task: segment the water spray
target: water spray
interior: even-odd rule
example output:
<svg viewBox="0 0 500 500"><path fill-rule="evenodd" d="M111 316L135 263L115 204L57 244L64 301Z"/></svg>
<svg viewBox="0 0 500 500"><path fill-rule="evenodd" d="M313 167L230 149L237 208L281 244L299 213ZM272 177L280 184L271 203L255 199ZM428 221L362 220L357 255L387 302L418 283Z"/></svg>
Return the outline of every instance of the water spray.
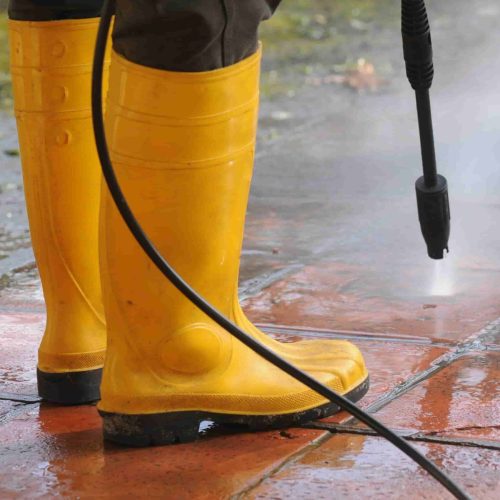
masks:
<svg viewBox="0 0 500 500"><path fill-rule="evenodd" d="M402 0L402 27L403 49L407 76L411 86L415 90L418 118L423 170L423 176L417 179L415 186L416 190L419 220L423 236L426 243L429 257L438 260L444 258L444 250L448 251L448 243L450 232L450 215L447 180L437 173L432 117L429 91L432 84L434 73L432 43L429 23L424 0Z"/></svg>

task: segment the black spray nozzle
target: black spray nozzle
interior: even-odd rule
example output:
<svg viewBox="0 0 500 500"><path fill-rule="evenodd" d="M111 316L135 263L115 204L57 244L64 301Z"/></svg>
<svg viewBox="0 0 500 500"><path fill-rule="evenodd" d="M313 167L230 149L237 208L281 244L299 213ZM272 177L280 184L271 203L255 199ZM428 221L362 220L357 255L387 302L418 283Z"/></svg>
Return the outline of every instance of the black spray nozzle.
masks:
<svg viewBox="0 0 500 500"><path fill-rule="evenodd" d="M432 44L428 17L424 0L402 0L402 29L403 49L407 75L411 86L415 91L420 138L423 172L423 176L416 181L416 188L419 218L422 232L427 246L429 256L433 259L443 259L444 250L448 250L448 243L450 232L450 215L447 182L445 178L437 173L432 117L429 90L432 84L434 73Z"/></svg>
<svg viewBox="0 0 500 500"><path fill-rule="evenodd" d="M416 181L416 188L418 211L419 219L422 233L426 243L429 257L436 260L444 258L444 250L448 251L448 243L450 232L450 215L447 180L442 176L437 174L437 182L432 186L427 185L423 176Z"/></svg>

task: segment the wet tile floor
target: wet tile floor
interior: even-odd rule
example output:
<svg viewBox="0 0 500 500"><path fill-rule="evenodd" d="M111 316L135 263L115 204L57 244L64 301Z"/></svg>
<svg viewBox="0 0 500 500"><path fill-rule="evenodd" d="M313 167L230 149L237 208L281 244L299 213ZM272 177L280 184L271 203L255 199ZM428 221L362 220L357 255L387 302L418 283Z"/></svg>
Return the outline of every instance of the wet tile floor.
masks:
<svg viewBox="0 0 500 500"><path fill-rule="evenodd" d="M94 406L60 407L37 402L34 371L37 345L45 323L38 281L34 276L19 288L0 297L0 332L2 347L0 358L0 498L78 497L143 498L289 498L449 498L446 493L393 447L342 412L330 418L294 429L244 435L221 429L205 429L197 443L147 449L129 449L102 443L100 419ZM304 269L282 279L244 302L250 316L276 322L260 325L276 338L288 342L303 338L349 338L363 350L371 375L371 389L360 405L397 430L462 484L474 498L497 498L500 493L500 418L498 392L500 322L489 321L487 306L483 311L485 327L468 333L454 319L446 328L449 311L440 320L434 308L420 329L408 310L380 300L375 306L351 291L339 299L332 286L320 285L317 289L297 292L275 311L273 304L282 302L283 290L300 289L307 280ZM355 319L356 302L362 318L372 310L378 312L371 323ZM336 282L336 268L324 267L323 282ZM298 319L316 303L320 305L312 317L305 316L312 326L306 326ZM447 335L439 335L440 329L425 327L426 321L440 324ZM339 313L344 306L345 315L330 313L332 303Z"/></svg>

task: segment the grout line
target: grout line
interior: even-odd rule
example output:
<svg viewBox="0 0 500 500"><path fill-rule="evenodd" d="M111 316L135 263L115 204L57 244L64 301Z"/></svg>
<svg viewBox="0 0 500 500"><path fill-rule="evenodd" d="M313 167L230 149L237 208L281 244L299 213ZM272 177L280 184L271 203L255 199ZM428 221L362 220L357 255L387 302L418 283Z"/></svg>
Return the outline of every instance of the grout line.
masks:
<svg viewBox="0 0 500 500"><path fill-rule="evenodd" d="M19 394L7 392L0 392L0 400L10 401L15 402L27 404L32 404L39 403L43 400L37 395L29 395Z"/></svg>
<svg viewBox="0 0 500 500"><path fill-rule="evenodd" d="M413 433L407 431L395 430L396 434L409 441L424 442L456 446L481 448L495 450L500 450L500 443L494 441L488 440L469 438L466 439L443 436L430 436L423 432ZM331 425L318 423L320 424L308 424L301 427L304 428L318 430L327 430L333 434L347 434L380 437L376 432L370 429L360 428L352 426L342 425Z"/></svg>
<svg viewBox="0 0 500 500"><path fill-rule="evenodd" d="M498 319L492 321L479 331L469 337L468 341L472 343L476 341L477 342L482 343L482 338L487 337L490 335L500 335L500 318L496 318Z"/></svg>
<svg viewBox="0 0 500 500"><path fill-rule="evenodd" d="M359 341L373 341L392 342L408 344L427 345L435 347L453 348L459 344L450 340L445 340L399 334L389 334L351 331L318 329L303 327L298 328L278 325L256 323L255 325L264 330L268 333L281 335L290 335L294 336L316 338L353 339Z"/></svg>
<svg viewBox="0 0 500 500"><path fill-rule="evenodd" d="M263 290L282 279L301 270L311 263L316 262L324 256L330 255L332 248L332 243L328 243L322 246L319 251L310 254L310 255L302 257L300 262L294 261L285 264L285 267L272 272L265 272L255 277L246 280L239 286L239 298L241 303L258 294Z"/></svg>
<svg viewBox="0 0 500 500"><path fill-rule="evenodd" d="M398 384L392 389L384 394L366 408L365 411L369 413L376 413L396 399L402 396L421 383L445 368L465 354L458 354L456 350L445 354L432 361L430 367L409 377L408 379ZM355 417L351 417L345 422L350 423L356 421Z"/></svg>
<svg viewBox="0 0 500 500"><path fill-rule="evenodd" d="M484 346L484 350L488 352L500 352L500 346L498 345L489 344L485 344Z"/></svg>
<svg viewBox="0 0 500 500"><path fill-rule="evenodd" d="M285 267L275 271L262 273L256 277L245 280L239 288L239 296L241 303L251 297L256 295L266 288L278 281L302 269L306 264L301 264L293 263L295 264L290 264Z"/></svg>
<svg viewBox="0 0 500 500"><path fill-rule="evenodd" d="M244 488L233 494L229 498L232 500L242 500L247 497L249 493L263 483L263 482L299 460L310 452L319 447L332 438L332 434L328 430L324 430L324 433L301 448L296 452L286 457L285 459L275 466L271 468L263 474L258 476L253 483L244 487Z"/></svg>
<svg viewBox="0 0 500 500"><path fill-rule="evenodd" d="M468 439L448 437L445 436L441 437L420 435L418 434L413 436L409 436L407 439L411 441L420 442L426 442L447 445L478 448L500 451L500 443L496 443L492 441L487 440L473 439L468 438Z"/></svg>

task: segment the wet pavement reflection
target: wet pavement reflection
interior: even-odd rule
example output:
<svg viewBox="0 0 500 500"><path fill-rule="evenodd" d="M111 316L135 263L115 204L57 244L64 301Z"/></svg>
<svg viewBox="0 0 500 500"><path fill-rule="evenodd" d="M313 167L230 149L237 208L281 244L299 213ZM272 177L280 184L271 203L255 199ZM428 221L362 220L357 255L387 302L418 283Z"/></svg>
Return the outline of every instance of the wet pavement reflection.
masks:
<svg viewBox="0 0 500 500"><path fill-rule="evenodd" d="M22 497L27 498L50 496L93 498L103 495L113 498L135 497L140 498L162 497L177 498L225 498L234 493L252 486L260 480L261 474L271 471L293 454L312 443L322 435L321 431L296 429L255 434L244 434L218 430L209 432L195 444L139 449L134 449L102 443L101 423L94 406L63 408L43 404L4 424L0 429L0 455L2 459L0 494L2 498Z"/></svg>
<svg viewBox="0 0 500 500"><path fill-rule="evenodd" d="M405 498L452 499L451 495L444 492L423 472L416 465L385 441L379 438L360 436L339 435L333 437L320 447L306 455L286 469L267 479L252 492L250 498L304 498L325 499L338 498L395 499ZM418 449L451 475L457 479L473 498L496 500L499 494L498 475L500 467L500 456L498 451L486 450L474 450L426 443L417 445Z"/></svg>
<svg viewBox="0 0 500 500"><path fill-rule="evenodd" d="M391 404L376 414L381 420L391 427L415 432L428 433L434 436L447 436L463 438L482 438L500 443L500 413L498 409L500 394L500 353L475 353L459 359Z"/></svg>

